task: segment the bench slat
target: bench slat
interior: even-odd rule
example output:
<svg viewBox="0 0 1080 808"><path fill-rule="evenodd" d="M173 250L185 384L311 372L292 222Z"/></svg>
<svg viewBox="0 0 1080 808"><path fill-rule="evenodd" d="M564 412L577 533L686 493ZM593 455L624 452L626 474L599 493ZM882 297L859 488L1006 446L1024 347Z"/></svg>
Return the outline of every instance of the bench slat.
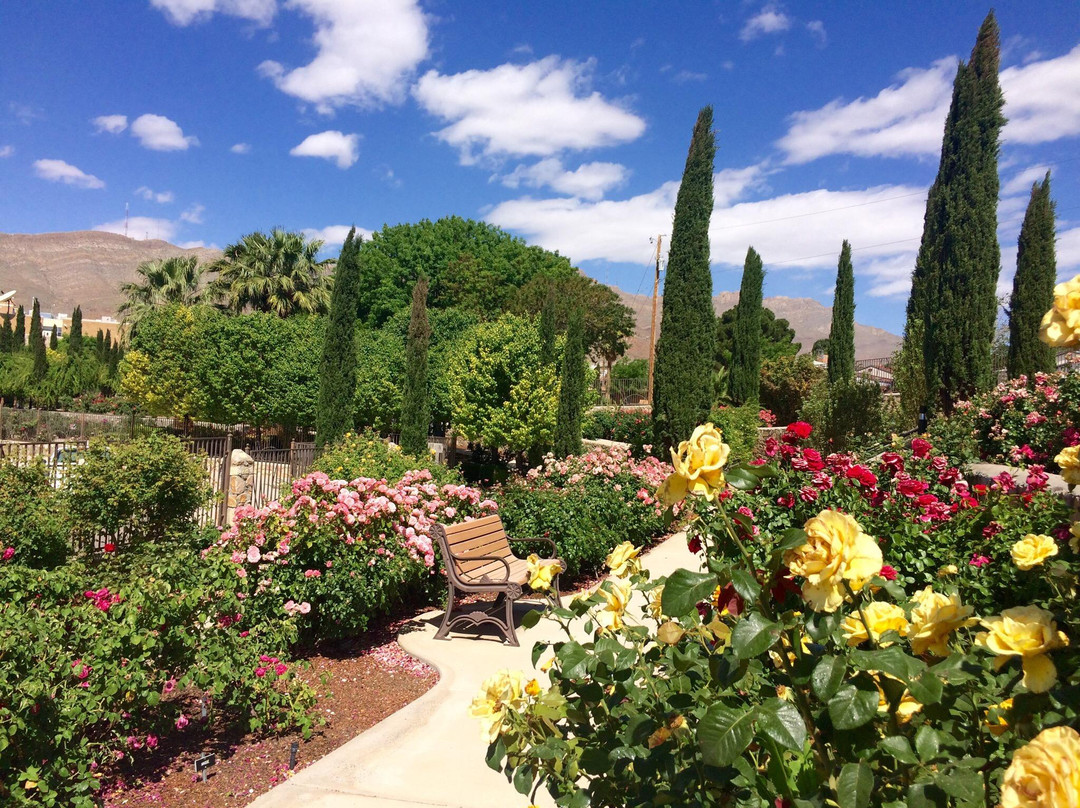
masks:
<svg viewBox="0 0 1080 808"><path fill-rule="evenodd" d="M498 517L494 517L462 524L455 527L453 531L447 528L447 538L450 545L454 546L459 543L473 537L490 533L503 533L503 527Z"/></svg>
<svg viewBox="0 0 1080 808"><path fill-rule="evenodd" d="M490 535L483 537L479 537L467 543L460 544L452 548L452 552L456 555L495 555L509 558L513 556L506 535Z"/></svg>

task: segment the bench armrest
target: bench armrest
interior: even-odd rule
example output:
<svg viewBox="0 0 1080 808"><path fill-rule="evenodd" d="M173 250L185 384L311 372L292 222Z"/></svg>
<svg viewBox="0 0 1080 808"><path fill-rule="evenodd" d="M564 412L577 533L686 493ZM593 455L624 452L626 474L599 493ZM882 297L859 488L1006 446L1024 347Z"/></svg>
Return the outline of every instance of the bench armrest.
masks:
<svg viewBox="0 0 1080 808"><path fill-rule="evenodd" d="M510 564L503 556L483 555L474 556L458 555L451 553L452 558L454 562L465 561L497 561L503 564L505 571L504 578L500 581L491 581L491 583L508 583L510 578ZM456 572L457 576L463 578L472 573ZM478 581L484 578L479 578Z"/></svg>

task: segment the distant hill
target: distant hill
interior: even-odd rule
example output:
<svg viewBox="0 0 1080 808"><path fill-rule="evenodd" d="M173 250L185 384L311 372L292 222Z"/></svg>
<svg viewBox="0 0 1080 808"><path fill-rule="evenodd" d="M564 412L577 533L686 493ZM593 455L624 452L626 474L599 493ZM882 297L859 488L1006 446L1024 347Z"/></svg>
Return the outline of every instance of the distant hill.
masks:
<svg viewBox="0 0 1080 808"><path fill-rule="evenodd" d="M16 301L29 308L35 296L41 301L42 310L53 313L68 313L79 304L87 318L94 318L103 315L114 315L122 300L119 288L121 283L135 280L137 267L145 261L174 256L198 255L200 261L212 261L221 256L220 251L206 248L185 249L160 240L138 240L112 233L97 231L77 231L41 234L0 234L0 290L17 290Z"/></svg>
<svg viewBox="0 0 1080 808"><path fill-rule="evenodd" d="M801 343L803 353L808 353L817 339L827 338L830 329L832 310L813 299L777 296L764 299L763 303L780 318L787 319L796 334L795 341ZM901 337L879 328L856 323L855 328L856 359L882 358L890 356L900 345ZM627 355L632 358L644 358L648 356L648 348L652 300L650 296L630 294L616 288L621 300L634 311L637 319L637 329ZM740 296L737 292L723 292L713 297L714 309L718 315L735 306ZM657 333L659 333L661 314L658 306L657 319Z"/></svg>

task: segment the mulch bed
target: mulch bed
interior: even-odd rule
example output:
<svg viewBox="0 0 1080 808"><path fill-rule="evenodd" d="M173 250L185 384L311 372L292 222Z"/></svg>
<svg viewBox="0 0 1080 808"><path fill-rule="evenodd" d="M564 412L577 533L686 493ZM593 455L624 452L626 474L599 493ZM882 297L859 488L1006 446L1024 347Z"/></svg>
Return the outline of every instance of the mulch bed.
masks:
<svg viewBox="0 0 1080 808"><path fill-rule="evenodd" d="M327 721L306 741L297 733L273 736L255 735L214 722L202 726L194 720L184 732L174 732L162 738L156 753L142 755L130 766L120 771L104 801L106 808L125 806L166 806L170 808L241 808L289 777L290 745L298 741L297 770L304 768L424 694L439 680L435 670L406 654L395 641L403 620L368 633L365 639L324 644L305 657L312 667L303 674L321 695L317 709ZM218 758L205 783L194 773L194 759L210 751Z"/></svg>

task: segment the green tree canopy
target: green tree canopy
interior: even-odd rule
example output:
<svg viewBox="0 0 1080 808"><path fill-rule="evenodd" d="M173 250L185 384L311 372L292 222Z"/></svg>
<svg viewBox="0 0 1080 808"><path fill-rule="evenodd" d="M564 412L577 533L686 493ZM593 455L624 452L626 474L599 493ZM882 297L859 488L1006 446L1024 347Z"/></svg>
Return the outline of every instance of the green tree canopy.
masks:
<svg viewBox="0 0 1080 808"><path fill-rule="evenodd" d="M761 311L761 356L763 361L786 356L796 356L801 349L801 343L794 342L795 332L786 319L777 317L771 309L763 307ZM735 338L736 306L723 312L717 320L716 345L716 363L721 367L730 368Z"/></svg>
<svg viewBox="0 0 1080 808"><path fill-rule="evenodd" d="M44 378L47 371L46 345L42 325L39 301L35 298L33 303L29 338L31 353L33 357L33 368L32 373L34 381L40 381Z"/></svg>
<svg viewBox="0 0 1080 808"><path fill-rule="evenodd" d="M731 368L729 387L731 396L735 403L740 405L758 400L759 394L762 348L762 303L764 272L762 260L758 253L750 246L745 260L735 321Z"/></svg>
<svg viewBox="0 0 1080 808"><path fill-rule="evenodd" d="M566 336L560 380L557 418L554 445L555 457L563 457L580 454L582 449L582 409L585 391L585 369L584 314L580 309L570 314Z"/></svg>
<svg viewBox="0 0 1080 808"><path fill-rule="evenodd" d="M851 248L848 241L844 239L839 260L832 312L829 341L827 370L830 384L853 382L855 357L854 320L855 305L854 296L854 277L851 259Z"/></svg>
<svg viewBox="0 0 1080 808"><path fill-rule="evenodd" d="M127 327L129 336L136 331L142 318L149 312L166 305L177 304L188 306L197 305L202 299L202 282L205 266L199 265L196 256L184 257L178 256L144 262L136 269L137 281L121 284L120 290L125 299L119 308L119 313Z"/></svg>
<svg viewBox="0 0 1080 808"><path fill-rule="evenodd" d="M428 291L428 280L422 275L414 287L406 345L406 370L402 394L401 445L404 452L417 457L425 457L428 452L427 439L431 424L430 400L428 386L428 354L431 332L426 303Z"/></svg>
<svg viewBox="0 0 1080 808"><path fill-rule="evenodd" d="M316 440L320 447L339 440L354 426L353 419L357 359L355 338L356 308L360 293L358 256L359 240L353 227L344 242L334 273L334 287L330 303L330 315L321 357L319 375L319 397L317 413Z"/></svg>
<svg viewBox="0 0 1080 808"><path fill-rule="evenodd" d="M1056 276L1055 225L1055 207L1050 195L1050 172L1041 183L1034 184L1018 239L1017 266L1009 308L1009 335L1008 370L1011 379L1023 375L1032 376L1037 372L1052 372L1055 368L1055 352L1038 338L1042 317L1052 307Z"/></svg>

